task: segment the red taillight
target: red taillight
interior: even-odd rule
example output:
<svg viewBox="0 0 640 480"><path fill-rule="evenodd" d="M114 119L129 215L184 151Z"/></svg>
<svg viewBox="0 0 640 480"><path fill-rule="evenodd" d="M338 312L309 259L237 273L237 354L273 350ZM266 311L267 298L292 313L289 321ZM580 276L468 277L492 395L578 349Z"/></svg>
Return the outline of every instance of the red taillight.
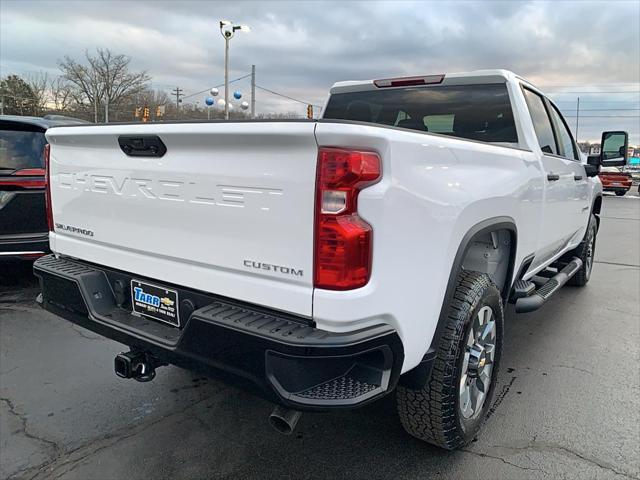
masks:
<svg viewBox="0 0 640 480"><path fill-rule="evenodd" d="M25 169L19 170L14 172L13 175L20 176L45 176L45 170L40 168L33 168L31 169Z"/></svg>
<svg viewBox="0 0 640 480"><path fill-rule="evenodd" d="M23 169L14 172L10 175L6 177L0 177L0 187L4 189L18 190L25 189L45 188L45 182L44 178L45 173L44 169Z"/></svg>
<svg viewBox="0 0 640 480"><path fill-rule="evenodd" d="M6 178L0 178L0 188L5 189L19 190L24 189L41 189L45 186L45 182L43 179L25 178L18 178L12 175Z"/></svg>
<svg viewBox="0 0 640 480"><path fill-rule="evenodd" d="M434 75L413 77L407 77L384 79L374 80L374 85L379 88L426 85L439 84L444 80L445 76L443 73L438 75Z"/></svg>
<svg viewBox="0 0 640 480"><path fill-rule="evenodd" d="M50 145L46 144L44 148L44 152L45 178L46 188L45 193L46 215L49 231L54 231L54 227L52 209L51 195L50 178Z"/></svg>
<svg viewBox="0 0 640 480"><path fill-rule="evenodd" d="M319 151L317 171L316 192L314 272L314 287L333 290L346 290L362 287L368 282L371 272L372 246L372 227L357 214L357 198L360 190L378 181L381 176L381 160L376 152L321 147Z"/></svg>

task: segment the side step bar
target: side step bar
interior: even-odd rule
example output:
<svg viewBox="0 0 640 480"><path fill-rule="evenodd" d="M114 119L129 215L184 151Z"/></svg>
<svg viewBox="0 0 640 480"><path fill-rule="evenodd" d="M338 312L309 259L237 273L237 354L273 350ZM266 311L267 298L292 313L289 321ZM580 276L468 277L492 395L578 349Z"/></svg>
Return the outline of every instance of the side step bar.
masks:
<svg viewBox="0 0 640 480"><path fill-rule="evenodd" d="M574 257L567 265L539 288L534 291L531 295L518 298L515 303L515 309L517 313L525 313L534 311L538 309L570 279L582 266L582 262L578 257Z"/></svg>

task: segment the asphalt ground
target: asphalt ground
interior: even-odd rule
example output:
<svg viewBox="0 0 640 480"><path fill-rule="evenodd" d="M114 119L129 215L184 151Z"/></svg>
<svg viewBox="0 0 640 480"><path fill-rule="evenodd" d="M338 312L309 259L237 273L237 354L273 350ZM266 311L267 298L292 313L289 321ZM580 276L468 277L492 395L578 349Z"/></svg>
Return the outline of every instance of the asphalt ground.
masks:
<svg viewBox="0 0 640 480"><path fill-rule="evenodd" d="M39 290L28 266L0 266L0 478L54 479L309 478L449 478L453 479L534 478L640 478L640 198L606 196L591 283L584 289L566 287L538 312L516 316L508 307L502 368L490 416L476 441L462 451L446 452L420 442L405 434L398 421L393 395L360 410L326 414L304 414L294 435L286 437L273 431L266 421L272 405L247 393L174 367L162 368L153 382L144 384L117 378L113 372L113 356L126 348L42 311L33 301Z"/></svg>

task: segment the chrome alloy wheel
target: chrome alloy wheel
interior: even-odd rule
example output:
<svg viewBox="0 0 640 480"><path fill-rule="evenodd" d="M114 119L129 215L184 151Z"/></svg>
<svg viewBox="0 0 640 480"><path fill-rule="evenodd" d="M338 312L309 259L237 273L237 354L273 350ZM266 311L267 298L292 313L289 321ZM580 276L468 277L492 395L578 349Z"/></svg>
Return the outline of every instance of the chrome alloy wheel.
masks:
<svg viewBox="0 0 640 480"><path fill-rule="evenodd" d="M490 387L495 356L496 334L496 323L492 309L488 306L484 306L477 313L470 328L465 346L464 358L461 371L459 393L459 406L462 416L467 419L476 417L481 411Z"/></svg>

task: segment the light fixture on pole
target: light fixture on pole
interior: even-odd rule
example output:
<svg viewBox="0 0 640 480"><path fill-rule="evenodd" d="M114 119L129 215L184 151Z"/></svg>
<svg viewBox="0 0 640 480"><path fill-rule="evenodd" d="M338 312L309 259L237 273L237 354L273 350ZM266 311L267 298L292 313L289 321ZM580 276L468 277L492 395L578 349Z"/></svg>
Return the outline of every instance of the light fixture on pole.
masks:
<svg viewBox="0 0 640 480"><path fill-rule="evenodd" d="M227 20L220 20L219 23L221 33L225 41L225 115L225 119L229 119L229 82L228 78L229 70L228 66L229 46L229 41L234 35L236 31L250 32L250 28L245 25L236 25L232 22Z"/></svg>

